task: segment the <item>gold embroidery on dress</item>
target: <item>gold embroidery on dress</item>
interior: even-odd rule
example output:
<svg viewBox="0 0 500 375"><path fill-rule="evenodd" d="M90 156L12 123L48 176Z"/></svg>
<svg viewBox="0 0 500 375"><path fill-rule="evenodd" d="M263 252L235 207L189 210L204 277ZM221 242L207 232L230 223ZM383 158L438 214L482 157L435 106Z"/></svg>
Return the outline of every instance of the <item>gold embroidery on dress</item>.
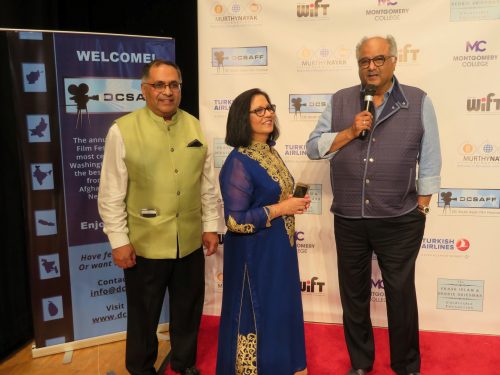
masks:
<svg viewBox="0 0 500 375"><path fill-rule="evenodd" d="M247 335L238 335L237 349L236 358L236 373L239 375L257 375L257 335L254 333L250 333Z"/></svg>
<svg viewBox="0 0 500 375"><path fill-rule="evenodd" d="M266 171L270 177L280 185L281 191L279 202L285 200L293 191L293 178L283 161L276 150L265 143L256 142L247 147L240 147L238 151L257 161ZM293 215L289 216L284 215L283 218L291 246L294 244L295 226L295 219Z"/></svg>
<svg viewBox="0 0 500 375"><path fill-rule="evenodd" d="M255 226L252 224L238 224L234 218L230 215L229 215L226 223L229 230L233 232L242 233L253 233L255 230Z"/></svg>

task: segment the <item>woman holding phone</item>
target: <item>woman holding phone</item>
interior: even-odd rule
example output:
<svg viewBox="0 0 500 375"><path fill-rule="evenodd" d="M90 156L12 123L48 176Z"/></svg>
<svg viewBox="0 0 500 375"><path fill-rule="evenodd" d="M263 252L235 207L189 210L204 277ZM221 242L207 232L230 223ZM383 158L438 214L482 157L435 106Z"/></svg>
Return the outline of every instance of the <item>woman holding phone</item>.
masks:
<svg viewBox="0 0 500 375"><path fill-rule="evenodd" d="M279 134L274 106L267 94L259 89L251 89L242 93L235 98L229 111L226 130L226 143L234 148L226 159L219 176L224 205L225 221L228 229L224 242L224 267L223 290L217 361L217 375L246 374L265 374L282 375L307 374L306 365L303 317L298 262L295 241L295 224L294 215L304 213L310 205L310 196L293 197L294 180L274 146Z"/></svg>

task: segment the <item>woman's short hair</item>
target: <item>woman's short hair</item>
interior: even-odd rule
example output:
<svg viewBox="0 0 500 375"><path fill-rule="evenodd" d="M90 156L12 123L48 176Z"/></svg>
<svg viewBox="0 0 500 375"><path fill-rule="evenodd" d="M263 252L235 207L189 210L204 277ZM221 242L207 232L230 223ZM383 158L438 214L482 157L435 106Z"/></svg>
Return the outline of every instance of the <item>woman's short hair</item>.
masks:
<svg viewBox="0 0 500 375"><path fill-rule="evenodd" d="M253 97L257 95L263 95L270 104L271 102L269 95L265 92L257 88L253 88L238 95L233 101L229 110L226 127L226 132L225 143L230 146L235 147L246 147L250 145L252 140L252 131L250 121L250 106ZM273 131L269 136L269 140L275 141L279 136L279 131L277 118L275 116Z"/></svg>

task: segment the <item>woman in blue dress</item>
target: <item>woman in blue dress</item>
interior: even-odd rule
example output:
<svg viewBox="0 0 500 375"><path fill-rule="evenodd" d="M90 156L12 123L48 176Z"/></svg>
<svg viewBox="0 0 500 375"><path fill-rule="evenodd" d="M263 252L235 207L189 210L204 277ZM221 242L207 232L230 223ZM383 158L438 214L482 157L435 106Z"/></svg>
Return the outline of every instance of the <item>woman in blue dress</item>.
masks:
<svg viewBox="0 0 500 375"><path fill-rule="evenodd" d="M294 180L274 146L279 133L275 113L275 107L266 93L258 89L251 89L240 94L233 102L229 111L227 123L226 143L234 148L225 161L219 176L224 205L225 222L228 229L224 242L224 265L223 292L217 358L217 375L245 374L272 375L306 374L304 327L295 233L294 214L302 214L310 205L310 197L298 198L292 196Z"/></svg>

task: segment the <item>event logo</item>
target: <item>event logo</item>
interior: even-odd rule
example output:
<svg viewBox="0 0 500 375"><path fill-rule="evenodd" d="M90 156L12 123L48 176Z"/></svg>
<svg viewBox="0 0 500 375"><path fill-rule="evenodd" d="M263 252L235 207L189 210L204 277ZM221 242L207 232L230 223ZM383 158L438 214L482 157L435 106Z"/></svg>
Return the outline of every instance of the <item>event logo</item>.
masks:
<svg viewBox="0 0 500 375"><path fill-rule="evenodd" d="M305 144L286 144L284 145L285 149L284 154L283 152L284 157L289 159L295 157L307 157Z"/></svg>
<svg viewBox="0 0 500 375"><path fill-rule="evenodd" d="M491 20L496 19L500 19L500 9L498 1L486 0L450 0L450 21L454 22L469 21Z"/></svg>
<svg viewBox="0 0 500 375"><path fill-rule="evenodd" d="M223 48L212 48L212 55L211 66L216 68L217 73L221 73L239 71L230 68L243 68L244 71L248 71L248 68L260 68L261 71L266 71L261 67L267 67L268 63L268 55L267 46L259 46L257 47L245 47Z"/></svg>
<svg viewBox="0 0 500 375"><path fill-rule="evenodd" d="M500 215L500 189L469 189L447 188L441 188L438 199L438 206L443 208L442 213L446 215L455 215L459 216L466 215L481 216Z"/></svg>
<svg viewBox="0 0 500 375"><path fill-rule="evenodd" d="M450 256L450 254L454 257L459 257L470 249L470 242L468 239L464 238L455 239L451 238L429 237L424 237L421 244L421 249L425 251L424 254L426 255L439 256Z"/></svg>
<svg viewBox="0 0 500 375"><path fill-rule="evenodd" d="M378 6L377 8L367 9L365 12L366 16L373 17L373 20L379 22L396 21L400 21L403 15L409 14L409 8L405 8L395 7L398 5L398 1L384 0L376 0Z"/></svg>
<svg viewBox="0 0 500 375"><path fill-rule="evenodd" d="M212 26L239 26L256 25L261 24L260 15L262 8L262 3L255 1L246 2L234 1L229 2L221 1L214 1L210 8L212 18L211 22Z"/></svg>
<svg viewBox="0 0 500 375"><path fill-rule="evenodd" d="M223 289L223 272L219 270L213 270L214 281L215 285L215 291L221 293Z"/></svg>
<svg viewBox="0 0 500 375"><path fill-rule="evenodd" d="M324 71L345 70L351 68L354 63L352 53L350 49L342 46L334 49L325 47L315 48L303 47L297 51L297 72Z"/></svg>
<svg viewBox="0 0 500 375"><path fill-rule="evenodd" d="M456 249L463 252L468 250L470 246L470 242L466 239L464 238L462 238L458 240L456 245Z"/></svg>
<svg viewBox="0 0 500 375"><path fill-rule="evenodd" d="M470 311L483 311L484 291L484 280L471 280L438 278L437 283L437 309Z"/></svg>
<svg viewBox="0 0 500 375"><path fill-rule="evenodd" d="M458 150L459 159L457 164L461 167L500 167L500 147L489 142L490 141L485 141L484 143L477 145L467 142L461 144Z"/></svg>
<svg viewBox="0 0 500 375"><path fill-rule="evenodd" d="M486 53L487 49L487 40L466 40L465 43L465 54L453 56L453 62L459 64L463 68L468 68L487 67L490 62L494 62L498 61L498 54L490 54Z"/></svg>
<svg viewBox="0 0 500 375"><path fill-rule="evenodd" d="M294 120L298 120L307 119L317 120L319 114L323 112L331 98L331 94L289 94L289 114L293 114ZM314 113L314 116L304 116L306 115L310 115Z"/></svg>
<svg viewBox="0 0 500 375"><path fill-rule="evenodd" d="M315 243L308 242L305 237L305 233L302 231L296 231L295 234L295 241L297 249L298 254L307 254L315 248Z"/></svg>
<svg viewBox="0 0 500 375"><path fill-rule="evenodd" d="M145 102L144 98L141 91L141 81L137 79L105 78L92 78L83 77L79 78L64 78L64 84L65 106L67 114L77 114L75 127L86 126L91 125L91 121L90 114L107 113L127 113L143 107Z"/></svg>
<svg viewBox="0 0 500 375"><path fill-rule="evenodd" d="M467 112L475 112L479 114L491 114L491 112L500 111L500 98L494 98L496 94L494 93L488 93L485 97L479 98L467 98Z"/></svg>
<svg viewBox="0 0 500 375"><path fill-rule="evenodd" d="M413 48L411 44L405 44L403 48L398 49L398 63L411 64L413 64L417 62L417 58L420 51L421 50L414 47Z"/></svg>
<svg viewBox="0 0 500 375"><path fill-rule="evenodd" d="M376 279L371 278L371 302L385 303L386 301L385 293L384 282L382 278Z"/></svg>
<svg viewBox="0 0 500 375"><path fill-rule="evenodd" d="M232 150L233 148L227 145L224 140L223 138L214 138L213 141L213 149L214 167L217 168L221 168L224 162L229 154Z"/></svg>
<svg viewBox="0 0 500 375"><path fill-rule="evenodd" d="M233 99L225 98L215 98L217 99L212 99L210 102L210 108L212 112L217 113L223 113L226 115L229 110L231 105L233 101Z"/></svg>
<svg viewBox="0 0 500 375"><path fill-rule="evenodd" d="M312 3L301 3L297 4L297 11L296 13L298 18L303 19L326 19L327 15L328 9L331 5L321 0L316 0Z"/></svg>
<svg viewBox="0 0 500 375"><path fill-rule="evenodd" d="M300 280L301 290L303 294L321 295L325 294L326 284L325 282L319 281L318 277L314 276L309 280L304 281Z"/></svg>

